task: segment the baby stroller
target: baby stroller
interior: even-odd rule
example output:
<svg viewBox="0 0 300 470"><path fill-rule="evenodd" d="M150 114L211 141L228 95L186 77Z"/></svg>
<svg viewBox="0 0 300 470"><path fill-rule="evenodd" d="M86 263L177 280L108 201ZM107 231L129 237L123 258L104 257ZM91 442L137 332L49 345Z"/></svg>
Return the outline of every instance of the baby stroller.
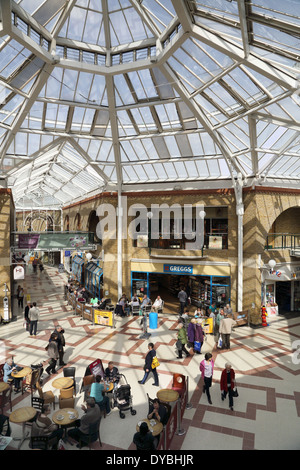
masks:
<svg viewBox="0 0 300 470"><path fill-rule="evenodd" d="M117 388L114 389L113 394L113 405L118 407L119 411L120 418L124 420L125 416L124 411L130 410L132 415L136 415L136 411L132 407L132 402L131 387L127 382L126 378L123 374L119 374L120 380Z"/></svg>

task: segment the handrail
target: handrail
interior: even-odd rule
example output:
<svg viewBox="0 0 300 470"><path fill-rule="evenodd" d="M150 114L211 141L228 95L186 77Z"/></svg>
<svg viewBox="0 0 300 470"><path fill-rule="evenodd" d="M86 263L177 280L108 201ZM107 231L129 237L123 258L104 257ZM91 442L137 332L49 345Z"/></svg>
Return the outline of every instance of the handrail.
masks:
<svg viewBox="0 0 300 470"><path fill-rule="evenodd" d="M300 248L300 234L288 233L269 233L267 236L265 249L268 250L273 249L290 249L295 250L296 248Z"/></svg>

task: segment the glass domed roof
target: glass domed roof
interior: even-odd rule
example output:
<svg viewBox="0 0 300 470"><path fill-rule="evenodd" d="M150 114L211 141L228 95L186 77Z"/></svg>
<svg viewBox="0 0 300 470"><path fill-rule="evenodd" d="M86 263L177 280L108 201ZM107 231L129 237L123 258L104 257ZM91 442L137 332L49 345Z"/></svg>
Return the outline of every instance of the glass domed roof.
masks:
<svg viewBox="0 0 300 470"><path fill-rule="evenodd" d="M299 105L300 81L300 4L298 0L162 0L2 0L0 14L0 134L1 176L12 189L17 207L61 207L86 196L106 190L136 190L173 189L174 185L186 189L231 187L238 174L245 186L299 187L300 169Z"/></svg>

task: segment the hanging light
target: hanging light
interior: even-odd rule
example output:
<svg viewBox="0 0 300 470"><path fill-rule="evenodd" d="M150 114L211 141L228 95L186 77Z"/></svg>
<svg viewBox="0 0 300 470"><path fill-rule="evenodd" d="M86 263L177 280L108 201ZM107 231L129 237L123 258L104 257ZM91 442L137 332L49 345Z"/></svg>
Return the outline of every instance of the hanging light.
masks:
<svg viewBox="0 0 300 470"><path fill-rule="evenodd" d="M85 256L88 262L92 259L92 254L90 253L86 253L86 255Z"/></svg>
<svg viewBox="0 0 300 470"><path fill-rule="evenodd" d="M270 260L269 260L268 264L271 270L273 271L276 264L276 261L272 259Z"/></svg>

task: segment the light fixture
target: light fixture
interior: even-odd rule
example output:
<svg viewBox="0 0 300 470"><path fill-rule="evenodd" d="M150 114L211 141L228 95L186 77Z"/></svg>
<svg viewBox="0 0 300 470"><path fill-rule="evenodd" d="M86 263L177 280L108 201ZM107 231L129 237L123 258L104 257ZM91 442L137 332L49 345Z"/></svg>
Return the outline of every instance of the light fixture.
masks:
<svg viewBox="0 0 300 470"><path fill-rule="evenodd" d="M92 259L92 254L90 253L86 253L86 255L85 256L88 262Z"/></svg>
<svg viewBox="0 0 300 470"><path fill-rule="evenodd" d="M276 264L276 261L272 259L270 260L269 260L268 264L271 270L273 271Z"/></svg>
<svg viewBox="0 0 300 470"><path fill-rule="evenodd" d="M201 219L205 219L206 213L206 212L201 210L199 213L199 215Z"/></svg>

